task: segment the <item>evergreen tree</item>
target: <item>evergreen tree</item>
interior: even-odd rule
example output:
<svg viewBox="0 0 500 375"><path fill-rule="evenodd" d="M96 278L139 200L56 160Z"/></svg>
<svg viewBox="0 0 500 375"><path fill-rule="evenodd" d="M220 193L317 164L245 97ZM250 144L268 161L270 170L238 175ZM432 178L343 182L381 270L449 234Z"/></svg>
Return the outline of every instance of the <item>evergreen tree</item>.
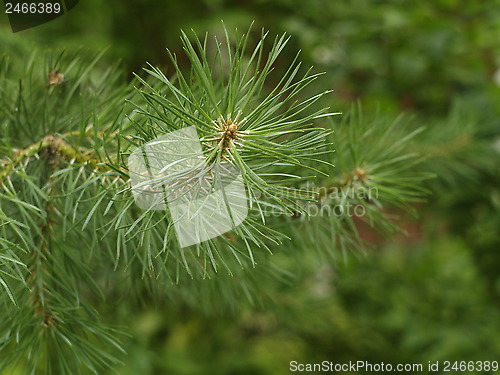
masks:
<svg viewBox="0 0 500 375"><path fill-rule="evenodd" d="M421 183L432 175L419 168L422 157L412 140L422 129L407 125L404 118L388 119L381 115L364 118L358 107L339 117L323 104L334 100L328 92L314 93L314 83L321 76L301 67L298 56L283 69L279 56L289 40L284 34L270 42L266 32L253 44L250 31L242 35L224 30L225 39L181 35L191 70L183 71L175 55L170 53L172 72L150 66L128 85L118 67L104 68L99 55L89 58L85 52L21 51L2 57L0 68L0 277L3 318L0 324L0 369L22 368L25 373L64 374L99 372L118 363L124 352L120 343L128 328L115 326L116 320L98 317L123 314L139 304L165 300L204 307L208 312L226 305L236 310L242 303L264 304L275 297L262 295L259 285L292 279L285 266L272 261L275 252L285 259L300 259L312 250L323 263L335 260L339 254L362 251L366 245L356 229L364 222L386 234L399 229L393 217L403 210L414 211L414 206L427 192ZM209 188L214 188L213 172L218 164L230 165L240 174L246 190L248 217L232 231L185 248L180 245L171 210L137 206L133 193L129 157L160 137L193 126L203 147L204 160L193 179L193 170L156 180L156 188L172 187L197 195L195 180L208 179ZM16 63L23 57L27 64Z"/></svg>

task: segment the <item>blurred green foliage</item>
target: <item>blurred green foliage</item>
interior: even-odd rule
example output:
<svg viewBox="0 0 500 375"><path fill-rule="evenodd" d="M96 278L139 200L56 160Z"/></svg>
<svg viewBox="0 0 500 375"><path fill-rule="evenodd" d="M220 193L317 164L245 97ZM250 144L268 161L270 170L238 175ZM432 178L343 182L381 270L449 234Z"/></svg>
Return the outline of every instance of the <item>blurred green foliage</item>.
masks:
<svg viewBox="0 0 500 375"><path fill-rule="evenodd" d="M229 28L237 27L245 31L251 21L256 21L255 34L263 26L275 35L285 31L293 36L292 42L303 51L302 60L328 73L323 83L337 91L338 98L348 100L363 98L365 102L375 102L399 109L415 109L429 113L445 113L453 98L458 95L474 96L473 100L486 100L490 91L499 92L493 78L500 64L498 36L500 32L500 0L477 1L441 0L429 1L392 0L386 1L360 0L338 1L310 0L248 0L237 2L226 0L198 0L186 1L138 0L125 5L119 0L105 1L87 0L82 2L71 13L52 22L22 33L22 38L32 38L48 45L63 47L84 45L97 48L110 47L109 57L121 58L130 69L137 71L148 61L154 64L167 63L165 47L177 52L181 49L179 29L194 29L201 34L219 29L221 18ZM295 48L290 48L292 55Z"/></svg>
<svg viewBox="0 0 500 375"><path fill-rule="evenodd" d="M138 0L134 2L83 0L67 15L48 24L12 36L5 25L0 32L1 48L11 50L30 42L56 47L74 48L82 45L96 51L106 47L109 62L120 58L129 71L139 72L146 61L167 66L165 48L180 52L179 29L193 28L200 33L219 29L221 18L229 28L245 30L253 19L256 34L262 26L274 33L287 32L293 36L288 61L299 47L306 65L315 65L315 71L326 71L319 84L334 91L332 108L347 110L353 101L360 100L367 113L377 107L388 113L404 111L413 113L415 125L428 127L420 136L419 150L429 156L428 168L438 176L427 185L435 194L426 205L420 205L421 219L406 219L410 237L376 241L375 249L360 260L353 257L334 266L305 255L298 265L274 255L274 263L283 262L297 278L292 284L261 283L262 293L271 296L268 306L224 306L211 314L194 300L181 307L158 301L154 308L148 303L131 312L103 307L103 320L125 324L133 328L124 367L116 369L121 374L288 374L289 362L368 360L372 362L401 363L424 363L435 360L498 360L500 351L500 189L500 124L498 103L500 99L500 0L475 1L443 0L410 1L406 0L375 1L275 0L198 0L188 1Z"/></svg>

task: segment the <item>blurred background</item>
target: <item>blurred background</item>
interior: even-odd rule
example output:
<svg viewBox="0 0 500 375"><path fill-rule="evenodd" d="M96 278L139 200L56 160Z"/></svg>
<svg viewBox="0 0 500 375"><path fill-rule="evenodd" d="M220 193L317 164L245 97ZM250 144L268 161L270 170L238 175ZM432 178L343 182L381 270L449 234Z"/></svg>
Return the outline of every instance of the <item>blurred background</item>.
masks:
<svg viewBox="0 0 500 375"><path fill-rule="evenodd" d="M423 363L439 360L500 360L500 104L500 0L388 0L300 0L134 0L82 0L69 14L35 28L13 34L3 13L0 17L0 49L5 52L30 43L50 48L106 50L105 60L112 64L119 59L130 80L147 62L170 69L165 47L181 56L180 29L220 34L222 19L229 30L246 31L253 20L255 41L264 27L274 35L286 32L293 37L281 60L288 64L300 48L303 63L325 73L313 89L334 89L328 103L333 110L348 113L353 103L360 103L365 114L377 111L391 117L403 112L415 126L425 125L428 130L420 135L422 148L432 156L425 167L437 177L425 184L433 193L426 203L418 206L419 218L403 217L401 222L407 233L383 239L368 232L362 234L372 242L371 250L361 257L349 256L333 265L311 256L300 261L303 265L292 283L259 283L261 294L271 296L262 303L218 304L216 296L209 305L195 301L137 305L134 312L104 305L101 310L104 321L123 324L132 336L126 339L124 365L114 369L121 374L289 374L289 361L303 362L365 360L375 363Z"/></svg>

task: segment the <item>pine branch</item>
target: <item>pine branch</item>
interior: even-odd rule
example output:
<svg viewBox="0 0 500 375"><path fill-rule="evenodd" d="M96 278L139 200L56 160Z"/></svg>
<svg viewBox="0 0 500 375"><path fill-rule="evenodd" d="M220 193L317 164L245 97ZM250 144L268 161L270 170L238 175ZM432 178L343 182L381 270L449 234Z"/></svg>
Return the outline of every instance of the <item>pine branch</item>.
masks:
<svg viewBox="0 0 500 375"><path fill-rule="evenodd" d="M84 238L90 234L70 229L69 213L77 197L67 194L77 189L75 185L96 177L95 171L109 171L102 163L102 156L110 145L104 141L115 137L117 112L128 94L126 86L120 84L116 87L118 75L114 71L102 72L104 77L108 76L110 87L95 85L91 77L99 57L89 60L77 54L69 57L59 55L55 60L51 54L41 57L34 51L30 61L39 63L25 66L8 64L5 59L0 66L0 131L0 150L3 154L0 164L0 282L8 293L0 295L4 317L0 325L0 370L18 365L32 373L74 374L82 366L96 371L117 361L112 354L102 349L102 342L121 350L114 338L115 332L100 321L95 312L85 301L86 294L102 295L91 274L91 269L87 263L98 242L89 242ZM54 73L54 63L64 75L64 79L50 80ZM87 200L94 192L90 189L79 197ZM91 289L93 293L84 293L81 285ZM104 175L101 181L109 183L110 175ZM93 131L94 124L99 127L98 132ZM18 305L9 304L6 297ZM78 244L84 245L79 254ZM7 275L9 281L4 281L3 275Z"/></svg>
<svg viewBox="0 0 500 375"><path fill-rule="evenodd" d="M416 215L415 204L423 202L430 191L422 184L427 180L433 178L434 174L422 171L425 156L414 151L417 144L416 137L424 131L422 127L414 129L412 122L402 116L395 118L378 114L364 116L360 108L353 107L339 122L330 121L329 126L336 131L332 136L336 151L331 157L330 162L335 165L335 170L317 183L308 183L307 188L318 192L319 200L305 206L309 215L299 215L289 220L289 225L295 225L302 229L292 232L301 234L293 236L292 243L297 244L297 248L315 249L321 256L325 255L336 260L341 253L346 260L348 252L361 252L369 246L361 237L358 228L361 221L386 236L402 229L398 221L400 214L407 212Z"/></svg>
<svg viewBox="0 0 500 375"><path fill-rule="evenodd" d="M113 228L119 231L117 246L120 256L125 244L132 244L125 249L134 249L135 254L126 255L128 259L140 258L146 272L175 274L174 280L178 279L178 270L173 270L172 265L180 265L191 275L207 276L207 265L217 272L221 264L230 274L235 265L240 268L242 259L255 265L254 251L259 248L269 250L270 245L279 243L286 237L265 225L265 206L290 214L302 208L298 201L316 199L314 192L293 186L307 178L296 173L302 169L317 173L323 173L310 166L332 150L325 140L330 131L310 125L313 121L333 115L325 109L315 109L316 104L329 92L321 93L305 100L298 95L319 77L307 71L299 78L300 64L295 59L274 88L265 94L265 84L281 51L285 48L288 38L284 35L275 39L266 58L264 52L267 34L263 32L255 48L247 53L248 32L232 43L226 30L226 40L222 43L215 39L215 61L209 64L209 45L207 36L203 41L194 36L193 41L183 32L182 39L186 55L192 64L189 75L178 65L176 56L169 54L175 69L175 77L169 78L159 69L152 66L144 70L151 76L149 80L136 75L144 103L135 105L137 115L131 120L135 133L126 138L130 142L121 146L118 155L130 156L134 148L140 148L164 134L191 126L195 127L204 148L204 159L201 169L156 179L154 190L177 188L177 193L197 195L199 186L192 181L209 177L220 162L232 165L241 175L248 193L247 205L256 220L249 217L242 225L232 228L239 239L235 245L222 238L197 244L195 250L187 252L180 248L173 230L173 219L169 212L158 212L154 210L134 211L130 187L123 185L117 186L116 193L105 209L107 216L106 233ZM122 164L111 165L118 171L130 175L124 159ZM89 213L95 215L102 210L97 203ZM159 257L175 258L163 265ZM243 258L234 258L234 248ZM198 257L206 259L202 268ZM92 219L90 214L84 223Z"/></svg>
<svg viewBox="0 0 500 375"><path fill-rule="evenodd" d="M106 296L127 295L131 306L138 299L168 298L189 303L205 303L207 309L222 300L233 307L243 298L254 304L260 297L260 280L289 279L293 276L269 262L270 253L281 252L289 258L310 250L333 255L362 248L356 219L345 215L312 215L309 208L353 205L366 209L361 219L386 232L398 227L384 210L388 205L409 209L427 193L420 183L430 176L418 170L419 156L406 149L415 133L395 122L350 116L350 125L328 121L335 114L323 107L328 91L306 96L320 75L302 70L297 56L281 75L273 70L289 39L284 35L273 39L269 49L264 31L253 49L248 48L250 31L234 39L226 29L224 42L181 35L190 70L179 65L176 55L170 54L175 72L168 76L153 65L146 69L147 77L137 76L136 89L121 82L115 70L98 68L99 56L88 60L79 55L30 55L28 67L3 60L0 66L0 152L0 283L6 292L0 295L6 318L0 324L0 369L18 365L33 373L72 374L83 368L97 372L118 362L115 353L122 351L113 329L102 322L93 308ZM173 213L167 207L169 197L198 198L226 186L228 176L240 179L247 195L243 203L249 214L238 226L233 214L230 231L188 247L181 247ZM155 160L168 161L164 149L149 157L148 144L181 129L195 129L202 151L195 155L200 164L166 174L179 160L159 166L150 180L140 182L139 188L155 194L154 204L144 207L136 203L132 183L134 171L129 168L134 152L147 156L149 172ZM371 187L380 193L375 197L364 195ZM196 279L210 279L210 283L197 284ZM231 195L225 195L223 203L228 206ZM332 193L341 191L338 197L330 200ZM335 143L337 152L332 154L331 143Z"/></svg>

